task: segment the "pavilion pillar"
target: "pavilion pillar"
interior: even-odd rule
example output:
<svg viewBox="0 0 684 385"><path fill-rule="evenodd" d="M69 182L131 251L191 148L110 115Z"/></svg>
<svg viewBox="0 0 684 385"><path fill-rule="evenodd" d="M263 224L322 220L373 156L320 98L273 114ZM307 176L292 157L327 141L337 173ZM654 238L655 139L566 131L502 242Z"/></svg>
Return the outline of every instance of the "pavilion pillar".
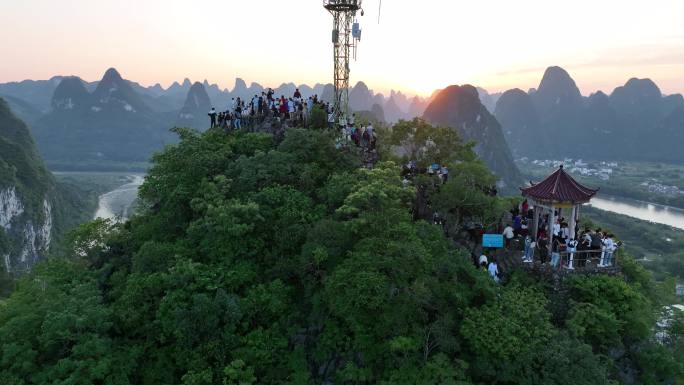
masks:
<svg viewBox="0 0 684 385"><path fill-rule="evenodd" d="M577 223L581 223L579 221L580 215L580 211L581 205L579 204L578 203L575 207L575 227L577 227Z"/></svg>
<svg viewBox="0 0 684 385"><path fill-rule="evenodd" d="M549 221L548 226L549 241L547 253L547 258L550 258L553 247L554 236L553 231L553 227L555 223L556 219L555 212L555 208L554 204L551 204L550 209Z"/></svg>
<svg viewBox="0 0 684 385"><path fill-rule="evenodd" d="M533 239L536 241L538 237L539 224L540 220L540 212L541 212L540 208L536 203L534 209L533 230Z"/></svg>
<svg viewBox="0 0 684 385"><path fill-rule="evenodd" d="M570 239L576 239L577 234L575 230L576 226L577 212L577 205L576 203L573 207L569 225L570 227Z"/></svg>
<svg viewBox="0 0 684 385"><path fill-rule="evenodd" d="M575 240L577 235L575 230L576 222L577 204L575 204L572 209L570 221L569 225L570 227L569 233L570 235L570 239ZM576 248L575 250L571 250L569 256L568 269L573 271L574 267L574 259Z"/></svg>

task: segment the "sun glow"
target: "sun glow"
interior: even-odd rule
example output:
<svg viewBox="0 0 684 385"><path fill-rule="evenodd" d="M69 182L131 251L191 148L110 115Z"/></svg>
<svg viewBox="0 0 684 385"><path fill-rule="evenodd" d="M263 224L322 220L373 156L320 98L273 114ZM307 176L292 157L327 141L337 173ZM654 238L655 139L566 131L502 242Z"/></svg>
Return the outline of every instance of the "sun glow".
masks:
<svg viewBox="0 0 684 385"><path fill-rule="evenodd" d="M579 0L571 4L537 0L473 2L423 0L417 7L415 2L396 0L383 2L381 22L377 24L377 0L366 0L366 16L361 18L363 35L357 61L352 64L352 84L361 79L377 92L395 89L427 95L447 85L469 83L485 86L495 91L516 87L524 89L537 86L545 66L560 65L571 73L585 94L600 88L610 91L631 77L651 77L668 93L684 91L679 74L684 73L684 36L681 32L681 16L684 12L684 2L677 0L655 0L647 5L637 0ZM237 76L271 86L286 82L305 83L330 82L332 77L331 19L318 0L291 2L268 0L258 2L153 0L143 2L130 0L70 1L26 0L6 3L0 16L0 43L6 56L14 59L0 61L0 81L45 78L58 74L76 74L88 80L97 80L107 68L114 66L127 78L149 85L159 82L165 86L187 77L193 80L209 80L229 89Z"/></svg>

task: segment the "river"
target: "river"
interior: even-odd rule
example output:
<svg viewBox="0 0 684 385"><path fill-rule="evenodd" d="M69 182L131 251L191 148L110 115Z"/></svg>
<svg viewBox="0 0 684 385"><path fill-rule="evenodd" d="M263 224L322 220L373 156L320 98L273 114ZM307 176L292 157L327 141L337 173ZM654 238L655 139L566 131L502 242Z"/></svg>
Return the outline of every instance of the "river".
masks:
<svg viewBox="0 0 684 385"><path fill-rule="evenodd" d="M620 197L610 196L605 195L592 199L590 206L603 210L625 215L635 218L648 221L667 225L684 230L684 210L677 208Z"/></svg>
<svg viewBox="0 0 684 385"><path fill-rule="evenodd" d="M127 177L128 181L124 184L111 191L101 195L100 196L97 210L93 218L100 218L118 220L124 220L130 217L132 206L137 197L138 189L142 184L144 179L144 175L131 175Z"/></svg>
<svg viewBox="0 0 684 385"><path fill-rule="evenodd" d="M607 211L625 215L639 219L667 225L684 230L684 210L672 207L620 197L603 195L592 199L590 206ZM138 189L144 180L144 175L134 174L127 176L127 182L113 190L100 196L97 210L94 216L95 218L118 219L127 219L131 213L131 208L137 196Z"/></svg>

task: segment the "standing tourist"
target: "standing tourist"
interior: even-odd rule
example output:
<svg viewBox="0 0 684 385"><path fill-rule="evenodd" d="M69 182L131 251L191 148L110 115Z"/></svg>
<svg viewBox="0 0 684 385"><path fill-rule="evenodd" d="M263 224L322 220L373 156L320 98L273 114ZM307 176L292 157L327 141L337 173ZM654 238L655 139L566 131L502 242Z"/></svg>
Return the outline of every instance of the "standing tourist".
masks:
<svg viewBox="0 0 684 385"><path fill-rule="evenodd" d="M210 118L210 128L214 128L216 125L217 112L216 111L214 107L212 107L208 114L208 115Z"/></svg>

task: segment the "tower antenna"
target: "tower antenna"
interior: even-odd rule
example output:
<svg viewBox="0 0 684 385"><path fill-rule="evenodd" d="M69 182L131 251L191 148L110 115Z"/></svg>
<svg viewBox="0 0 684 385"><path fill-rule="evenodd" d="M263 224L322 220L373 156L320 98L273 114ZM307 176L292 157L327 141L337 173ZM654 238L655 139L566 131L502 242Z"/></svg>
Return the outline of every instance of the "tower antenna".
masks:
<svg viewBox="0 0 684 385"><path fill-rule="evenodd" d="M380 24L381 9L382 5L382 0L379 0L379 4L378 17L378 24Z"/></svg>
<svg viewBox="0 0 684 385"><path fill-rule="evenodd" d="M361 38L361 30L359 24L355 19L357 12L361 10L361 17L364 13L362 7L362 0L323 0L323 6L330 12L333 17L332 41L334 48L333 56L334 62L334 83L335 99L333 103L333 107L337 122L342 126L346 126L349 115L349 95L350 61L352 53L355 55L357 46Z"/></svg>

